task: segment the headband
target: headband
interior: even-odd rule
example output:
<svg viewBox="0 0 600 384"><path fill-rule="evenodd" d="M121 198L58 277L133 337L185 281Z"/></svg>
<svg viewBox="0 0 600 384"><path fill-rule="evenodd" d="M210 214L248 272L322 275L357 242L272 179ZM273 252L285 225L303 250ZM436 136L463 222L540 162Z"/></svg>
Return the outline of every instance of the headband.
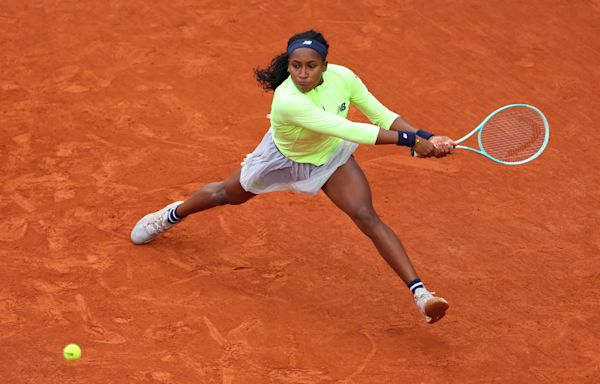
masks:
<svg viewBox="0 0 600 384"><path fill-rule="evenodd" d="M288 46L287 51L288 56L295 50L299 48L309 48L315 51L325 60L328 50L326 46L320 42L316 40L303 38L292 41Z"/></svg>

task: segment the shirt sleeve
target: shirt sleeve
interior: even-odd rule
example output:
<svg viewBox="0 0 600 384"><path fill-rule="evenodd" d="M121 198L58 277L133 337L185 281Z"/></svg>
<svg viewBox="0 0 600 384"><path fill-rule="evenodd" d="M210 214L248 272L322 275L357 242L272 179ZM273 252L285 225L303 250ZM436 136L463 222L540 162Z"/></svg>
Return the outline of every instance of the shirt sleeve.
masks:
<svg viewBox="0 0 600 384"><path fill-rule="evenodd" d="M387 108L369 92L367 88L358 76L353 73L350 73L351 78L349 82L350 102L354 104L373 124L385 129L389 129L393 122L399 115L391 111Z"/></svg>
<svg viewBox="0 0 600 384"><path fill-rule="evenodd" d="M372 124L353 122L341 116L325 111L305 98L300 96L287 98L284 102L278 103L277 109L283 121L288 124L331 136L337 137L342 139L360 144L375 144L380 128Z"/></svg>

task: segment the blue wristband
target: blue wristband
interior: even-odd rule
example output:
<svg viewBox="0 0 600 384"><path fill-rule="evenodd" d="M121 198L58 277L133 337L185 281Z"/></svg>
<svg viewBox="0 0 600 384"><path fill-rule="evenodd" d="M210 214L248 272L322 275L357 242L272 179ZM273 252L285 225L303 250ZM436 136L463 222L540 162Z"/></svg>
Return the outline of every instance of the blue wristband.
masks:
<svg viewBox="0 0 600 384"><path fill-rule="evenodd" d="M421 137L427 140L428 140L435 135L431 133L423 130L417 130L416 134Z"/></svg>
<svg viewBox="0 0 600 384"><path fill-rule="evenodd" d="M398 138L397 145L402 146L414 147L416 143L416 136L415 132L402 131L398 131Z"/></svg>

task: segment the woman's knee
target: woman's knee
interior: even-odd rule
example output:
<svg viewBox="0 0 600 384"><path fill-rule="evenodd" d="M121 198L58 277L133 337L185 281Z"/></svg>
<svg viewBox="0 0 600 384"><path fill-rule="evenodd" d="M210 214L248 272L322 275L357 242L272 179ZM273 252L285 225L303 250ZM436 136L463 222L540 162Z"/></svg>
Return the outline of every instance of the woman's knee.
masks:
<svg viewBox="0 0 600 384"><path fill-rule="evenodd" d="M239 182L239 177L238 179L235 174L228 179L218 182L211 183L204 186L203 190L209 194L209 198L212 206L225 205L236 205L243 204L255 195L255 194L245 191Z"/></svg>
<svg viewBox="0 0 600 384"><path fill-rule="evenodd" d="M227 187L225 182L216 182L218 183L213 183L207 186L207 190L209 191L210 195L210 199L215 206L226 205L237 205L241 204L246 201L240 196L233 191L228 191Z"/></svg>
<svg viewBox="0 0 600 384"><path fill-rule="evenodd" d="M202 188L203 192L208 194L209 201L211 206L215 206L227 204L227 195L224 182L214 182L206 185Z"/></svg>
<svg viewBox="0 0 600 384"><path fill-rule="evenodd" d="M357 208L353 211L351 215L352 219L360 229L364 232L369 233L373 231L381 222L381 220L373 208L374 207L362 206Z"/></svg>

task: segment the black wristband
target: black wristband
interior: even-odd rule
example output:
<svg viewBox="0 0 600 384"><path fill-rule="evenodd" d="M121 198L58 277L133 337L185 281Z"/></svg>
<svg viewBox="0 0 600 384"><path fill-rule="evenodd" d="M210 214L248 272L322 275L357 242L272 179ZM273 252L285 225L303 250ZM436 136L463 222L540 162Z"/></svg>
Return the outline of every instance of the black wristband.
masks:
<svg viewBox="0 0 600 384"><path fill-rule="evenodd" d="M416 144L416 136L415 132L402 131L398 131L398 138L397 145L401 146L405 146L412 147Z"/></svg>
<svg viewBox="0 0 600 384"><path fill-rule="evenodd" d="M431 133L423 130L417 130L416 133L419 136L427 140L428 140L435 135Z"/></svg>

